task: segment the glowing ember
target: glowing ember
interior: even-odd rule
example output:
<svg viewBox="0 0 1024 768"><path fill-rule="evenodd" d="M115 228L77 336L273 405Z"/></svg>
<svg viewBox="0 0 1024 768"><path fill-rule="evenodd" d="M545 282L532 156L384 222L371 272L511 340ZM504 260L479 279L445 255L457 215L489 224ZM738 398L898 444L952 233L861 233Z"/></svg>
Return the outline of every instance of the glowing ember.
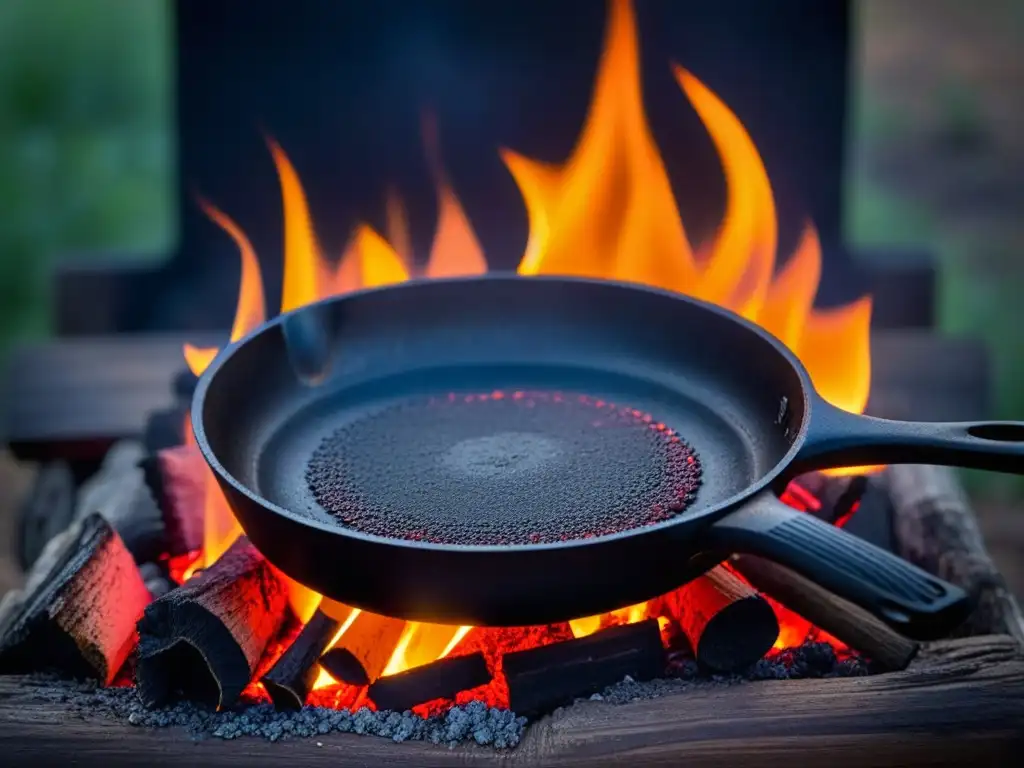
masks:
<svg viewBox="0 0 1024 768"><path fill-rule="evenodd" d="M688 239L661 157L650 131L643 104L635 20L630 0L611 0L608 29L587 118L571 157L561 165L544 164L503 148L501 155L521 191L529 219L529 235L518 271L523 277L540 274L578 275L640 283L699 297L737 312L777 336L803 361L820 393L833 404L853 412L863 412L870 388L870 297L837 309L813 309L821 271L821 251L814 225L808 221L797 249L777 271L777 218L771 185L756 147L737 116L691 73L674 65L674 77L706 127L720 157L728 193L721 225L711 242L693 244ZM268 140L280 183L284 223L282 312L353 290L405 281L414 271L406 213L398 193L389 191L386 203L386 238L365 224L357 227L339 260L332 259L320 248L299 175L281 146ZM482 274L486 269L483 251L443 166L437 148L436 123L426 120L424 135L438 199L438 222L423 277ZM483 636L506 649L512 635L503 630L477 630L409 623L386 669L388 675L448 654ZM241 284L231 339L240 339L265 319L263 288L256 254L240 227L213 206L203 203L204 211L237 243L242 261ZM212 478L207 482L205 547L190 567L210 564L241 532ZM656 613L654 601L575 621L560 630L540 627L539 633L583 636L610 624L634 622ZM323 674L312 697L319 703L354 706L365 700L365 692L340 690ZM783 630L781 645L798 643L815 630L800 618L776 605ZM308 619L321 598L298 584L292 584L292 605L300 619ZM185 346L185 359L195 374L203 372L218 351ZM503 693L494 684L484 697L500 703ZM359 613L343 608L348 616L339 638Z"/></svg>

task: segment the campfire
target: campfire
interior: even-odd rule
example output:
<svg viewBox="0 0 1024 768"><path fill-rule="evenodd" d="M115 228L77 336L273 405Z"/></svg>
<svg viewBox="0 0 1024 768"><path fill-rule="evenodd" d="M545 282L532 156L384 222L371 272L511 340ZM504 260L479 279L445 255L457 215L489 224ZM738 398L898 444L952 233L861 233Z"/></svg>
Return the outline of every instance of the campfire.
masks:
<svg viewBox="0 0 1024 768"><path fill-rule="evenodd" d="M765 663L777 677L809 643L830 660L818 674L903 668L917 648L856 608L823 595L798 577L755 557L735 557L669 594L602 614L547 626L504 628L441 625L377 615L325 599L277 570L247 541L192 439L186 419L180 445L162 450L143 461L146 496L131 508L140 516L128 532L94 515L49 549L39 568L48 586L14 615L0 650L3 666L13 671L50 667L115 686L135 686L143 702L155 708L182 697L227 710L243 702L267 702L286 710L307 706L438 715L473 701L529 717L601 692L627 678L640 681L681 674L734 673ZM644 112L633 9L627 0L614 0L587 118L570 158L556 166L496 147L518 186L529 218L529 235L517 272L526 280L546 273L638 283L693 296L732 310L777 336L801 359L824 398L849 411L863 413L870 389L870 297L828 311L813 307L822 265L815 225L808 221L794 253L778 255L777 219L772 187L757 149L738 116L692 73L671 64L681 94L697 111L720 157L728 194L720 226L707 242L689 239ZM337 259L320 247L300 177L281 145L268 141L281 186L284 223L282 313L325 298L409 280L484 274L487 260L440 157L435 119L424 119L425 146L435 179L438 211L434 240L425 261L414 253L399 192L386 199L387 227L383 233L361 224ZM782 496L793 507L841 526L856 512L868 467L800 478ZM240 339L267 319L259 260L242 227L211 202L200 201L207 214L238 245L242 274L231 340ZM218 349L185 346L185 362L197 376L215 359ZM141 546L151 547L159 541L150 578L133 564ZM31 648L39 642L49 650L45 665Z"/></svg>

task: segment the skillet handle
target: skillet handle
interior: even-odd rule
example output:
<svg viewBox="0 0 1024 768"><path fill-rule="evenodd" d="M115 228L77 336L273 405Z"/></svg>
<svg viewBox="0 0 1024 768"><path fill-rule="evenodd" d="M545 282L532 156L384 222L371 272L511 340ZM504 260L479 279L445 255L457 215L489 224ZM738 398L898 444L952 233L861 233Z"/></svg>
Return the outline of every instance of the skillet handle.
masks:
<svg viewBox="0 0 1024 768"><path fill-rule="evenodd" d="M866 609L902 634L918 641L945 637L967 617L969 606L967 595L960 589L937 578L892 554L805 513L795 511L769 493L761 493L705 530L702 546L720 552L761 555L801 574L837 595Z"/></svg>
<svg viewBox="0 0 1024 768"><path fill-rule="evenodd" d="M835 407L816 395L813 399L806 439L786 475L793 476L817 469L903 463L945 465L1012 473L1024 474L1024 422L955 422L941 423L897 421L853 414Z"/></svg>

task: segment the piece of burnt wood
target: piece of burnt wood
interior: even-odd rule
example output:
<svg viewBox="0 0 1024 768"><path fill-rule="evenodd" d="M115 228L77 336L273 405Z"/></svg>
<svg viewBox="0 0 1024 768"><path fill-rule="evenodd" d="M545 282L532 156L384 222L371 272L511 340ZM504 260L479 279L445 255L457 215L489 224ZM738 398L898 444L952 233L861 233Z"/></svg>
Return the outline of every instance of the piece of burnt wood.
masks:
<svg viewBox="0 0 1024 768"><path fill-rule="evenodd" d="M163 515L145 480L144 471L139 465L144 455L141 444L136 441L124 440L114 445L104 459L97 472L82 485L78 494L76 518L95 512L100 513L116 530L138 563L155 560L166 552L166 533Z"/></svg>
<svg viewBox="0 0 1024 768"><path fill-rule="evenodd" d="M154 411L147 417L142 437L142 443L148 453L154 453L183 444L185 440L185 423L188 416L188 404L186 400L168 408Z"/></svg>
<svg viewBox="0 0 1024 768"><path fill-rule="evenodd" d="M376 681L384 671L398 643L406 624L404 620L386 617L362 611L355 619L333 647L320 658L319 665L336 681L353 685L369 685Z"/></svg>
<svg viewBox="0 0 1024 768"><path fill-rule="evenodd" d="M162 450L145 458L141 464L147 484L163 516L165 551L172 557L186 554L199 550L203 543L205 496L206 483L208 478L207 466L197 446L181 445Z"/></svg>
<svg viewBox="0 0 1024 768"><path fill-rule="evenodd" d="M172 582L165 564L151 562L139 565L139 572L145 584L153 599L157 599L167 593L175 586Z"/></svg>
<svg viewBox="0 0 1024 768"><path fill-rule="evenodd" d="M443 698L454 698L456 694L490 683L492 677L482 652L475 652L466 655L444 658L391 675L380 678L368 688L368 695L378 709L403 712L419 704Z"/></svg>
<svg viewBox="0 0 1024 768"><path fill-rule="evenodd" d="M964 589L974 602L974 608L965 623L953 633L955 637L997 633L1013 635L1024 645L1024 623L1020 608L988 554L976 520L954 470L944 467L917 465L904 465L889 467L884 474L893 509L893 528L898 553L910 562Z"/></svg>
<svg viewBox="0 0 1024 768"><path fill-rule="evenodd" d="M719 565L670 594L671 611L688 639L696 659L702 666L716 671L727 672L746 667L762 658L773 646L779 635L779 624L772 606L757 591L723 566Z"/></svg>
<svg viewBox="0 0 1024 768"><path fill-rule="evenodd" d="M122 768L200 765L212 768L279 768L285 760L292 768L346 768L358 766L549 766L553 768L590 766L718 768L776 768L781 764L828 768L864 766L1011 766L1024 741L1024 657L1012 638L988 636L926 645L905 671L866 677L806 680L688 688L680 693L618 705L586 701L529 725L520 745L509 752L463 745L455 748L416 741L397 743L387 738L334 732L284 744L251 737L232 740L191 738L180 728L142 728L97 712L83 711L60 699L46 682L31 678L0 678L0 751L8 765L51 765L70 755L79 768Z"/></svg>
<svg viewBox="0 0 1024 768"><path fill-rule="evenodd" d="M178 696L222 707L234 703L252 677L270 640L276 635L286 614L287 588L282 578L246 538L242 536L211 566L149 605L138 625L140 639L136 679L139 695L148 706L156 706Z"/></svg>
<svg viewBox="0 0 1024 768"><path fill-rule="evenodd" d="M61 535L38 561L22 593L20 604L10 610L0 631L0 671L7 674L51 670L75 677L92 678L109 685L136 644L135 623L151 599L132 557L117 534L102 516L93 513L74 525Z"/></svg>
<svg viewBox="0 0 1024 768"><path fill-rule="evenodd" d="M897 671L905 668L918 650L919 643L902 636L861 608L838 597L793 571L757 556L743 555L732 558L731 565L756 588L853 649L866 655L880 671Z"/></svg>
<svg viewBox="0 0 1024 768"><path fill-rule="evenodd" d="M74 518L77 488L74 473L69 463L62 460L56 460L42 465L37 472L27 495L18 509L18 533L17 548L18 560L22 570L28 572L48 542L70 525Z"/></svg>
<svg viewBox="0 0 1024 768"><path fill-rule="evenodd" d="M831 524L843 524L850 518L868 488L870 475L857 475L834 477L818 472L803 475L790 483L787 490L799 508Z"/></svg>
<svg viewBox="0 0 1024 768"><path fill-rule="evenodd" d="M502 668L508 685L510 708L520 716L535 716L572 702L576 698L592 694L629 676L636 680L650 680L663 674L665 669L665 655L658 623L652 618L637 623L610 627L580 638L507 654L503 657Z"/></svg>
<svg viewBox="0 0 1024 768"><path fill-rule="evenodd" d="M261 680L277 709L297 709L302 707L319 673L317 662L337 634L343 622L317 610L292 643Z"/></svg>

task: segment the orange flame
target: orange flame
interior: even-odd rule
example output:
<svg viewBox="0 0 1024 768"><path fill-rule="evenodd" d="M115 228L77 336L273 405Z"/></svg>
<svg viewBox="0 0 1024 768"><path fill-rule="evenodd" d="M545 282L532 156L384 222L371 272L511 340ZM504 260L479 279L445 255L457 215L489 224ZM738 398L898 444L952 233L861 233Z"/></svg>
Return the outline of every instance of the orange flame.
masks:
<svg viewBox="0 0 1024 768"><path fill-rule="evenodd" d="M542 163L505 148L499 152L522 193L530 230L518 271L520 275L555 274L621 280L684 293L724 306L769 330L800 357L824 398L848 411L863 412L870 391L870 297L836 309L813 309L821 272L821 250L814 224L807 222L797 248L776 273L778 226L773 190L757 148L735 113L708 87L678 65L671 72L709 133L721 161L727 192L722 224L710 242L691 245L644 110L635 15L630 0L610 0L609 22L588 113L577 144L565 164ZM484 251L441 163L435 120L426 118L422 129L438 202L438 218L432 246L423 270L416 269L405 208L397 191L389 190L386 199L386 238L364 223L357 226L336 264L326 258L319 245L299 175L280 145L267 139L281 188L284 223L282 312L328 296L405 281L413 276L437 277L485 273ZM241 229L217 209L203 203L204 210L237 243L242 259L241 287L231 339L236 341L264 320L263 292L255 253ZM470 629L409 622L386 667L391 674L449 654ZM212 562L240 532L213 480L209 481L205 562ZM635 622L647 616L651 604L645 603L570 622L574 634L581 637L609 624ZM300 616L310 616L320 597L295 583L292 605ZM211 363L218 350L185 347L188 366L198 375ZM352 609L338 634L337 641L359 613ZM329 684L330 678L322 674L316 687Z"/></svg>

